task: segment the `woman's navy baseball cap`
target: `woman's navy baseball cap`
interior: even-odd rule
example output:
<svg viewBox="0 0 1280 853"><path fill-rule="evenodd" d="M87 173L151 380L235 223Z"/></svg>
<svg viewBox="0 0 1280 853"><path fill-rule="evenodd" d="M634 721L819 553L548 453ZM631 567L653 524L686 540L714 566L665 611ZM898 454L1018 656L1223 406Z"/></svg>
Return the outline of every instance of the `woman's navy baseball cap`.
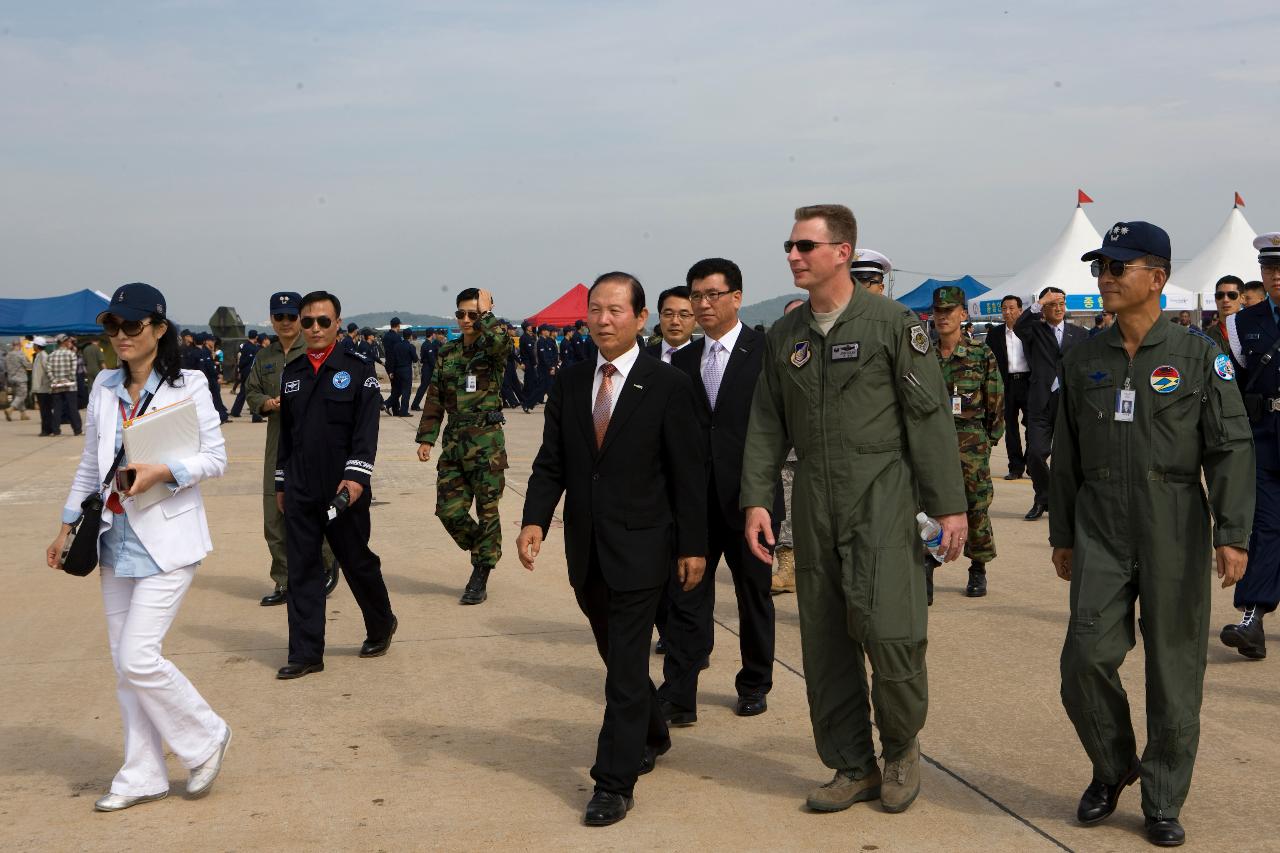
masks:
<svg viewBox="0 0 1280 853"><path fill-rule="evenodd" d="M96 321L100 323L104 315L112 314L126 321L138 321L149 319L153 314L166 319L166 303L163 294L156 288L146 283L136 282L120 286L112 296L110 306L97 316Z"/></svg>

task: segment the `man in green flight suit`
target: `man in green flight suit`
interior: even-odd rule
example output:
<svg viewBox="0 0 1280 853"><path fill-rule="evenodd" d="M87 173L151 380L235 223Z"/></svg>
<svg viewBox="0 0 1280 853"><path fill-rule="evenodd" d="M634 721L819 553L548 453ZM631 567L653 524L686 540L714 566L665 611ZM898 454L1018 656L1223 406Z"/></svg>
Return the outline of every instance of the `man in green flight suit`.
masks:
<svg viewBox="0 0 1280 853"><path fill-rule="evenodd" d="M1091 263L1106 310L1117 315L1112 327L1067 352L1058 372L1062 395L1053 444L1050 533L1055 572L1070 583L1070 617L1061 658L1062 702L1093 765L1093 779L1078 804L1077 819L1086 826L1100 823L1114 812L1120 792L1140 777L1147 838L1159 846L1177 846L1185 839L1178 815L1188 792L1197 751L1210 610L1211 552L1224 588L1244 574L1255 500L1253 439L1230 359L1199 328L1174 325L1161 314L1160 295L1169 275L1171 251L1167 232L1147 222L1120 222L1104 235L1103 246L1082 256ZM1147 743L1139 760L1128 701L1117 671L1135 642L1135 608L1145 650Z"/></svg>
<svg viewBox="0 0 1280 853"><path fill-rule="evenodd" d="M968 318L965 291L957 286L944 286L934 290L932 300L933 320L938 334L937 351L957 434L968 509L969 537L963 554L971 559L965 596L981 597L987 594L986 565L997 555L988 511L993 497L993 486L990 474L991 447L1000 440L1004 431L1003 383L994 354L985 343L966 339L962 330ZM936 562L926 555L928 563L927 585L928 599L932 601L932 572Z"/></svg>
<svg viewBox="0 0 1280 853"><path fill-rule="evenodd" d="M298 320L302 296L295 292L278 292L271 296L268 310L277 340L257 352L245 386L246 402L251 412L267 420L263 476L263 498L264 534L271 556L270 576L274 583L274 590L260 600L261 606L277 606L285 603L288 577L284 517L277 504L275 479L277 450L280 432L280 410L281 376L284 366L307 351ZM322 548L326 597L336 587L338 576L338 563L326 541Z"/></svg>
<svg viewBox="0 0 1280 853"><path fill-rule="evenodd" d="M786 249L794 283L809 293L809 302L778 320L769 331L746 438L740 504L746 512L744 536L759 560L771 559L758 540L774 545L769 511L783 461L793 446L798 459L792 498L796 585L808 698L817 750L835 778L810 792L806 804L815 811L836 811L877 797L887 812L904 812L919 794L919 733L927 713L927 610L920 541L914 516L921 507L940 522L946 561L958 558L967 535L966 504L955 432L938 363L919 319L905 307L853 284L849 270L857 235L855 216L842 204L798 208ZM877 765L868 706L873 703L885 761L884 774ZM869 704L864 656L871 660L872 676Z"/></svg>
<svg viewBox="0 0 1280 853"><path fill-rule="evenodd" d="M501 557L501 534L499 503L505 484L506 455L501 387L512 342L492 312L493 300L490 292L469 287L458 294L456 316L462 337L441 345L416 436L419 461L428 461L447 412L449 416L444 431L444 448L438 461L436 514L459 547L470 552L473 571L459 602L470 606L487 600L487 578ZM476 519L470 515L473 500L476 508Z"/></svg>

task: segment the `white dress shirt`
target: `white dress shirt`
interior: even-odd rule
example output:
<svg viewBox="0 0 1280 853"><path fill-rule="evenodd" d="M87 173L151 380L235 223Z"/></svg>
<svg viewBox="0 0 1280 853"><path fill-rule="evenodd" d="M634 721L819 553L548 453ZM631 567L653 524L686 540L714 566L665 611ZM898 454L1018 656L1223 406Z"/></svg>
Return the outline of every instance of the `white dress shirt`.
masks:
<svg viewBox="0 0 1280 853"><path fill-rule="evenodd" d="M589 413L593 414L595 402L601 386L603 375L600 369L605 363L611 363L617 371L611 378L612 388L612 400L610 404L610 416L616 408L617 402L629 374L639 355L639 346L634 344L629 350L610 362L604 357L602 353L598 353L597 364L593 380L591 397L589 403L591 408Z"/></svg>
<svg viewBox="0 0 1280 853"><path fill-rule="evenodd" d="M688 339L682 344L678 346L672 347L668 342L664 340L661 345L660 359L666 363L671 363L673 353L681 350L688 346L692 343L692 339Z"/></svg>
<svg viewBox="0 0 1280 853"><path fill-rule="evenodd" d="M1006 344L1007 364L1007 370L1011 373L1029 373L1029 365L1027 361L1022 341L1011 328L1005 325L1004 330Z"/></svg>

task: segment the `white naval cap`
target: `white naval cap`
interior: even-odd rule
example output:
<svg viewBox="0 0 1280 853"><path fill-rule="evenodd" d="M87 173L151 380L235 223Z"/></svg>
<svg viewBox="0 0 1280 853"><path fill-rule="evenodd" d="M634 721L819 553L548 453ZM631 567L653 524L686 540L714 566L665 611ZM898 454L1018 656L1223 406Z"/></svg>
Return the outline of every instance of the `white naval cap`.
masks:
<svg viewBox="0 0 1280 853"><path fill-rule="evenodd" d="M1275 265L1280 264L1280 232L1272 232L1258 236L1253 242L1253 247L1259 250L1258 261L1260 265Z"/></svg>
<svg viewBox="0 0 1280 853"><path fill-rule="evenodd" d="M890 259L882 253L869 249L857 249L854 253L850 269L851 273L856 272L878 272L886 274L892 272L892 265Z"/></svg>

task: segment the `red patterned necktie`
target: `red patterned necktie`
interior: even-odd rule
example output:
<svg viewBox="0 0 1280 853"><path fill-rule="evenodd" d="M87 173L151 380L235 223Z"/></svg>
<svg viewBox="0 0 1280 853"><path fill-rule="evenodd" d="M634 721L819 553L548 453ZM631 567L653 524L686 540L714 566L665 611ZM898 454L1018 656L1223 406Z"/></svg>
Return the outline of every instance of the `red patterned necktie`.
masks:
<svg viewBox="0 0 1280 853"><path fill-rule="evenodd" d="M612 376L617 372L617 368L609 362L600 367L602 375L600 386L593 407L593 419L597 444L598 448L602 446L612 412L613 395L612 390Z"/></svg>

